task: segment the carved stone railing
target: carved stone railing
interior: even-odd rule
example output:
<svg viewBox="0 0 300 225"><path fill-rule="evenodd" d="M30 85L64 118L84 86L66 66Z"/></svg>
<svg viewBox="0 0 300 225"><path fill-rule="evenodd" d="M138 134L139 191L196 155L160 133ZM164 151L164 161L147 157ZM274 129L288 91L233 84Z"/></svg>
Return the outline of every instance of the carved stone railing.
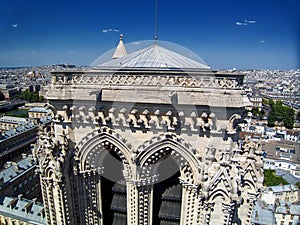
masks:
<svg viewBox="0 0 300 225"><path fill-rule="evenodd" d="M66 72L62 73L52 73L52 85L80 85L84 84L99 85L124 86L139 86L172 87L207 88L234 89L239 89L242 82L239 76L235 75L210 74L206 75L181 75L172 75L174 74L166 75L155 74L153 75L137 75L115 74L93 73L81 73Z"/></svg>

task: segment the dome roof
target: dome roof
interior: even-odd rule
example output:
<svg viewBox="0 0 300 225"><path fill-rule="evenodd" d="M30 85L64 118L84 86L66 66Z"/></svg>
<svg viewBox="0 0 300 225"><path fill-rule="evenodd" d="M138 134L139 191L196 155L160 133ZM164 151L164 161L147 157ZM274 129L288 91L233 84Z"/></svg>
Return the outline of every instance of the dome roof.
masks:
<svg viewBox="0 0 300 225"><path fill-rule="evenodd" d="M126 45L127 53L121 55L117 52L120 52L119 45L120 47L120 42L117 48L107 53L95 60L92 66L108 68L148 68L155 69L153 68L166 69L210 69L210 67L199 57L195 54L189 50L178 45L169 42L165 42L159 41L155 43L152 41L145 41L143 42L135 42L128 46ZM122 48L124 48L123 41L121 44ZM121 57L115 57L116 53ZM130 46L135 45L137 46Z"/></svg>

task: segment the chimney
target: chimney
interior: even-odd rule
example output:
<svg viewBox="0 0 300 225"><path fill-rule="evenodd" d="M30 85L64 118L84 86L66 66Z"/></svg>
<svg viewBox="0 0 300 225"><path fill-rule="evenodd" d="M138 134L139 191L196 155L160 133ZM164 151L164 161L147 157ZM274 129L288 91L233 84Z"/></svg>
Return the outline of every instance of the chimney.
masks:
<svg viewBox="0 0 300 225"><path fill-rule="evenodd" d="M7 161L4 166L5 170L6 169L12 166L13 162L9 161Z"/></svg>
<svg viewBox="0 0 300 225"><path fill-rule="evenodd" d="M290 215L290 207L286 202L285 207L288 215L289 213Z"/></svg>
<svg viewBox="0 0 300 225"><path fill-rule="evenodd" d="M19 200L22 200L23 196L23 194L19 194L18 197Z"/></svg>
<svg viewBox="0 0 300 225"><path fill-rule="evenodd" d="M255 214L255 219L257 222L258 218L258 211L256 211Z"/></svg>

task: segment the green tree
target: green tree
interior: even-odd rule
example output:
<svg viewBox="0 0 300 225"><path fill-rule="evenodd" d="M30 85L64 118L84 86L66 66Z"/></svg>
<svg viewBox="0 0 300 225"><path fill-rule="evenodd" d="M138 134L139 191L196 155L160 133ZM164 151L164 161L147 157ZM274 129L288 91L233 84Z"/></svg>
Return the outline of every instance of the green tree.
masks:
<svg viewBox="0 0 300 225"><path fill-rule="evenodd" d="M252 115L257 117L259 114L259 109L257 108L253 108L251 111L251 113L254 114Z"/></svg>
<svg viewBox="0 0 300 225"><path fill-rule="evenodd" d="M283 121L286 128L291 129L293 128L294 122L294 115L295 113L293 109L289 107L286 107L284 116Z"/></svg>
<svg viewBox="0 0 300 225"><path fill-rule="evenodd" d="M43 96L39 96L39 92L31 92L27 89L28 90L23 91L19 97L19 98L23 99L27 101L33 101L35 102L44 101L44 97Z"/></svg>
<svg viewBox="0 0 300 225"><path fill-rule="evenodd" d="M265 113L266 112L262 109L259 113L260 120L261 119L264 117Z"/></svg>
<svg viewBox="0 0 300 225"><path fill-rule="evenodd" d="M268 126L270 127L274 127L275 126L276 118L275 111L271 109L270 113L269 111L268 120Z"/></svg>
<svg viewBox="0 0 300 225"><path fill-rule="evenodd" d="M262 98L262 104L265 105L269 105L269 100L265 98Z"/></svg>
<svg viewBox="0 0 300 225"><path fill-rule="evenodd" d="M284 126L288 128L288 129L292 129L294 124L294 111L291 107L287 106L284 106L281 101L277 101L276 103L270 101L271 109L270 113L269 111L268 121L268 125L272 127L273 126L275 126L276 121L280 123L283 122Z"/></svg>
<svg viewBox="0 0 300 225"><path fill-rule="evenodd" d="M45 102L45 100L44 96L40 95L42 96L39 96L39 100L37 101L41 102Z"/></svg>
<svg viewBox="0 0 300 225"><path fill-rule="evenodd" d="M281 177L280 176L276 176L275 170L274 170L266 169L268 170L264 170L264 180L263 184L266 186L276 186L282 184L284 185L287 184L289 183Z"/></svg>

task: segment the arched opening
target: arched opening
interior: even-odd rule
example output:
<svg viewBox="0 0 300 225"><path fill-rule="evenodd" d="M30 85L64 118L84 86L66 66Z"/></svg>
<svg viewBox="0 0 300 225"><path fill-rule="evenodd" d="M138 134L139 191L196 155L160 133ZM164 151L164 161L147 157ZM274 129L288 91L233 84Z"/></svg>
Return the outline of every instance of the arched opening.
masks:
<svg viewBox="0 0 300 225"><path fill-rule="evenodd" d="M122 224L127 225L127 210L126 187L126 183L123 175L123 171L124 167L121 158L113 151L105 151L103 159L103 173L101 176L101 183L102 203L103 225L117 225Z"/></svg>
<svg viewBox="0 0 300 225"><path fill-rule="evenodd" d="M170 157L166 157L158 161L157 172L159 175L159 183L154 184L153 193L153 224L158 225L179 225L180 223L181 208L182 196L182 187L179 182L180 173L180 169L177 163Z"/></svg>

